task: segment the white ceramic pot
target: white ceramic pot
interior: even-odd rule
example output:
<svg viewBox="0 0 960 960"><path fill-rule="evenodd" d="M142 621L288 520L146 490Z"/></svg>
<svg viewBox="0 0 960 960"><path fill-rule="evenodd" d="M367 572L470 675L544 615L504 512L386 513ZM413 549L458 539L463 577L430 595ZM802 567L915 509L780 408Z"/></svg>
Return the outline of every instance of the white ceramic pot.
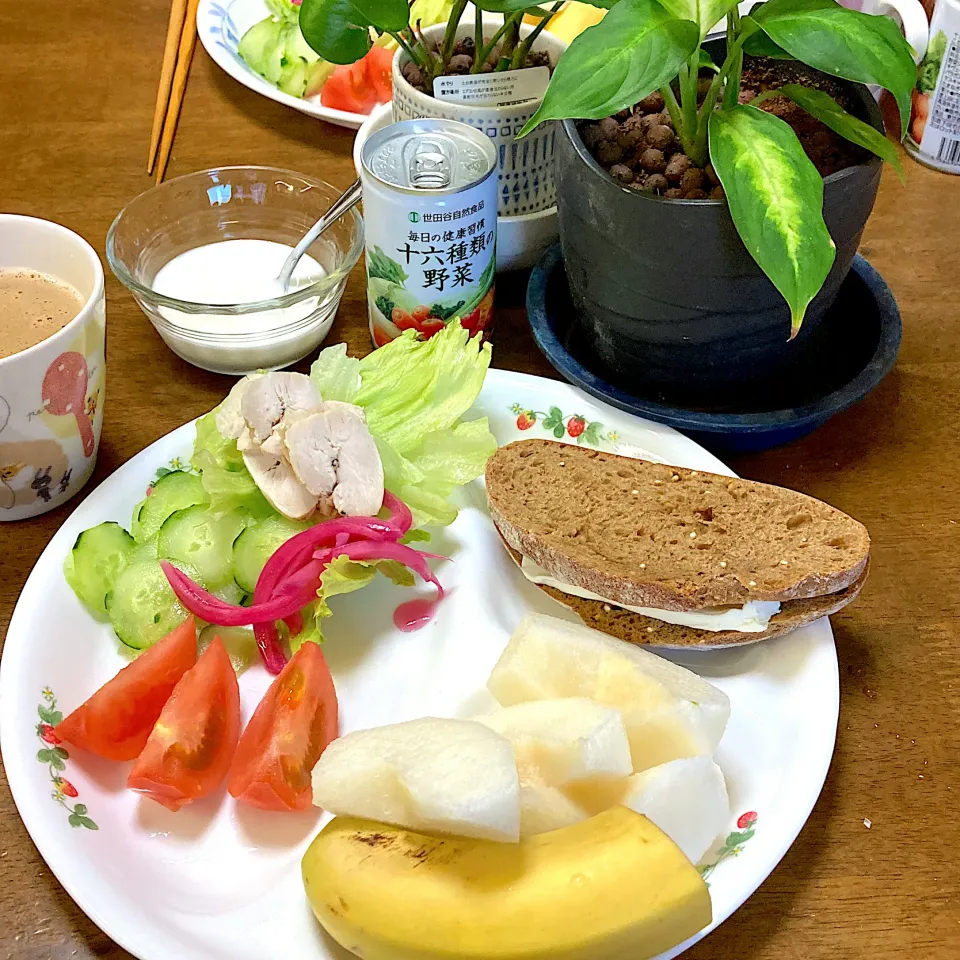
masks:
<svg viewBox="0 0 960 960"><path fill-rule="evenodd" d="M538 212L509 217L497 216L497 231L496 268L498 273L530 268L556 240L559 234L557 207L553 206ZM384 104L374 109L357 133L353 148L353 159L359 177L363 147L370 135L393 122L391 104Z"/></svg>
<svg viewBox="0 0 960 960"><path fill-rule="evenodd" d="M393 60L393 115L395 120L431 117L459 120L485 132L496 144L498 155L498 214L501 218L536 213L554 208L556 201L554 171L555 123L545 123L519 142L515 136L540 106L540 98L507 107L482 107L465 105L439 100L412 87L402 75L402 67L410 57L399 48ZM535 42L533 50L546 52L554 65L567 46L563 41L544 30ZM503 25L502 17L483 16L484 36L489 39ZM439 24L423 30L424 40L438 42L443 36L447 25ZM457 32L457 39L473 36L474 26L472 18L463 18ZM522 24L521 37L527 36L534 28L528 24Z"/></svg>

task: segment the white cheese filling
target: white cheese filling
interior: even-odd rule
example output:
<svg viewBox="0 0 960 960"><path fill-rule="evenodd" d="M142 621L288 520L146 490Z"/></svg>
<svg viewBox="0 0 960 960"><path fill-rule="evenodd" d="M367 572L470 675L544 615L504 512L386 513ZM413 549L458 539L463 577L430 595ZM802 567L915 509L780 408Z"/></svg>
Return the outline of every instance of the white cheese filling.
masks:
<svg viewBox="0 0 960 960"><path fill-rule="evenodd" d="M749 633L757 633L766 630L770 620L780 609L780 603L775 601L750 601L741 607L710 608L694 611L676 611L632 606L617 603L578 586L558 580L525 555L522 559L521 569L525 577L533 583L551 587L567 594L605 603L665 622L711 632L730 631Z"/></svg>

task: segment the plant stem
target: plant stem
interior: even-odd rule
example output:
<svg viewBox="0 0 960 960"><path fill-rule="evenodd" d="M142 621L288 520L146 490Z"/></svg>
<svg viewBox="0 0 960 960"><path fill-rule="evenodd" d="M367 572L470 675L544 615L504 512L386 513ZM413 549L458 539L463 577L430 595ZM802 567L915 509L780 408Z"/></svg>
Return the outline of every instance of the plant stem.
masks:
<svg viewBox="0 0 960 960"><path fill-rule="evenodd" d="M515 14L511 15L508 22L510 26L509 32L505 36L503 44L501 48L501 54L497 64L495 70L499 72L510 68L512 55L517 43L519 36L519 23L523 15L523 11L520 11L519 15Z"/></svg>
<svg viewBox="0 0 960 960"><path fill-rule="evenodd" d="M512 68L522 67L536 40L552 18L563 6L564 0L558 0L558 2L554 3L550 10L540 21L526 38L520 43L513 57Z"/></svg>
<svg viewBox="0 0 960 960"><path fill-rule="evenodd" d="M441 50L441 73L446 70L456 39L457 30L468 0L455 0L450 13Z"/></svg>
<svg viewBox="0 0 960 960"><path fill-rule="evenodd" d="M714 111L723 86L719 73L713 80L699 112L695 141L695 149L698 155L706 161L708 154L708 127L710 116Z"/></svg>
<svg viewBox="0 0 960 960"><path fill-rule="evenodd" d="M741 18L736 4L728 15L728 37L732 33L735 38L732 50L728 47L728 62L731 64L724 90L723 101L724 108L729 109L737 105L739 101L740 84L742 72L743 55L742 48L746 39L741 32Z"/></svg>
<svg viewBox="0 0 960 960"><path fill-rule="evenodd" d="M406 40L401 32L390 32L390 35L395 39L411 60L414 63L422 70L426 69L426 66L420 57Z"/></svg>
<svg viewBox="0 0 960 960"><path fill-rule="evenodd" d="M475 51L475 67L478 62L480 66L477 70L478 73L500 39L508 28L510 24L510 19L505 16L503 25L498 29L489 42L481 51Z"/></svg>
<svg viewBox="0 0 960 960"><path fill-rule="evenodd" d="M681 102L682 131L678 131L681 141L693 145L695 141L698 123L697 110L697 95L699 52L699 47L687 64L681 66L679 75Z"/></svg>
<svg viewBox="0 0 960 960"><path fill-rule="evenodd" d="M716 107L721 91L724 93L723 109L729 108L726 99L728 89L733 89L735 92L731 106L736 106L739 98L739 78L742 67L742 48L750 33L740 33L728 48L727 56L722 65L720 71L713 79L705 99L700 109L695 138L694 153L691 157L700 156L705 162L708 157L709 120ZM736 68L737 83L730 85L727 79ZM728 36L731 31L731 18L728 14ZM739 17L737 17L737 28L739 31Z"/></svg>
<svg viewBox="0 0 960 960"><path fill-rule="evenodd" d="M693 146L684 135L684 125L681 107L673 91L672 87L668 84L660 88L660 92L664 99L666 107L678 137L685 152L692 158L691 153Z"/></svg>
<svg viewBox="0 0 960 960"><path fill-rule="evenodd" d="M482 65L482 61L480 57L481 50L483 46L483 35L482 10L478 5L475 9L474 55L474 62L470 71L471 74L476 74Z"/></svg>

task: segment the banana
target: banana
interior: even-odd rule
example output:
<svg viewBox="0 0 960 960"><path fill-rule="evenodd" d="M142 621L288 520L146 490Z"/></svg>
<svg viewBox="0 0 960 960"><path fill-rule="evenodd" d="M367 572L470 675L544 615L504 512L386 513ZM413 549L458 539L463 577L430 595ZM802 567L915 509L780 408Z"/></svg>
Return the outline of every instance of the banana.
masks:
<svg viewBox="0 0 960 960"><path fill-rule="evenodd" d="M697 871L674 844L646 818L621 805L561 830L529 837L516 844L464 838L431 836L377 822L336 816L316 837L301 861L305 889L315 915L334 940L364 960L638 960L647 960L690 937L712 921L710 894Z"/></svg>

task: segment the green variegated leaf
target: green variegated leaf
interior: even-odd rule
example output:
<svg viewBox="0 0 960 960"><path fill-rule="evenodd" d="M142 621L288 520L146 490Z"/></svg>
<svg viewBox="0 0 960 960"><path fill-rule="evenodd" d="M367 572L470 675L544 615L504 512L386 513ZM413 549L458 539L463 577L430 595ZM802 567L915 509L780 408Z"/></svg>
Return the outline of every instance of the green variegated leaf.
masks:
<svg viewBox="0 0 960 960"><path fill-rule="evenodd" d="M654 0L619 0L599 23L587 29L576 38L558 62L541 106L519 134L524 136L545 120L575 118L600 119L634 104L676 77L680 67L696 50L699 42L699 27L691 21L675 19Z"/></svg>
<svg viewBox="0 0 960 960"><path fill-rule="evenodd" d="M819 90L796 84L789 84L778 88L778 92L788 97L808 112L844 138L865 148L889 163L896 171L903 183L906 177L895 145L873 127L848 113L828 94Z"/></svg>
<svg viewBox="0 0 960 960"><path fill-rule="evenodd" d="M771 0L753 9L751 15L773 41L797 59L826 73L849 80L884 87L896 98L901 115L901 137L905 135L910 113L911 92L916 80L916 69L909 46L892 18L861 13L841 6L833 0Z"/></svg>
<svg viewBox="0 0 960 960"><path fill-rule="evenodd" d="M740 105L714 113L709 120L709 149L711 162L722 184L734 225L749 253L787 301L791 314L791 338L798 332L807 306L822 286L834 261L835 248L822 217L823 179L805 154L792 129L782 120L755 107Z"/></svg>
<svg viewBox="0 0 960 960"><path fill-rule="evenodd" d="M661 6L678 19L692 21L700 25L701 39L705 38L710 29L725 17L727 13L737 5L737 0L658 0Z"/></svg>
<svg viewBox="0 0 960 960"><path fill-rule="evenodd" d="M771 40L762 30L750 36L744 43L744 53L753 56L763 56L775 59L790 60L796 59Z"/></svg>
<svg viewBox="0 0 960 960"><path fill-rule="evenodd" d="M409 9L405 0L303 0L299 16L300 29L307 43L322 57L332 63L349 64L361 59L371 47L370 26L379 32L403 30L408 24Z"/></svg>

